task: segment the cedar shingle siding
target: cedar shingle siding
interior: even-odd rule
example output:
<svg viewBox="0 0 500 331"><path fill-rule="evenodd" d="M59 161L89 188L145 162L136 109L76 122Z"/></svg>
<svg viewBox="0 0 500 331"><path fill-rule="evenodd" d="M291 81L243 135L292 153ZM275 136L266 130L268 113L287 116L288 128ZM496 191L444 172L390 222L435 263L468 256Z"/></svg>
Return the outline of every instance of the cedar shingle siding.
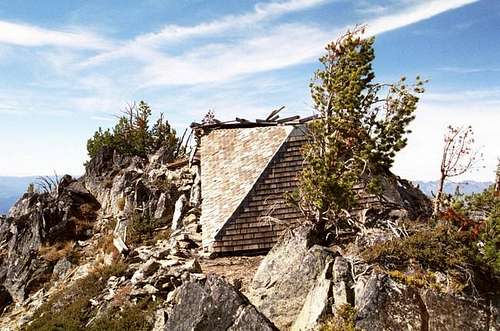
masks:
<svg viewBox="0 0 500 331"><path fill-rule="evenodd" d="M202 243L205 250L210 252L230 254L252 253L266 251L271 249L285 229L290 225L299 221L303 218L299 210L285 202L284 197L285 193L294 191L297 187L297 177L303 166L302 147L306 140L304 133L305 128L303 124L256 127L229 127L214 128L201 135L200 149L202 204L202 212L200 220L202 227ZM362 186L358 184L357 189L359 206L354 211L380 203L379 197L366 193Z"/></svg>
<svg viewBox="0 0 500 331"><path fill-rule="evenodd" d="M216 127L202 132L199 147L201 170L202 209L200 221L202 228L202 245L206 251L218 253L233 254L262 252L271 249L286 228L293 223L299 222L303 217L299 210L286 203L284 199L285 193L294 191L297 187L297 177L303 166L302 146L306 142L304 124L282 125L247 127ZM358 196L358 206L354 211L381 203L379 198L366 192L361 184L356 189Z"/></svg>
<svg viewBox="0 0 500 331"><path fill-rule="evenodd" d="M297 126L279 149L269 164L264 170L249 193L216 236L212 251L222 253L232 253L270 250L284 230L292 223L299 221L302 217L300 211L285 202L284 198L285 192L292 192L297 186L297 175L302 168L303 160L301 148L305 140L301 128Z"/></svg>
<svg viewBox="0 0 500 331"><path fill-rule="evenodd" d="M201 137L200 152L201 164L202 212L200 220L203 229L202 238L203 247L210 251L214 251L214 247L218 245L217 240L221 231L239 208L259 179L289 135L294 126L274 126L268 127L217 129L213 130Z"/></svg>

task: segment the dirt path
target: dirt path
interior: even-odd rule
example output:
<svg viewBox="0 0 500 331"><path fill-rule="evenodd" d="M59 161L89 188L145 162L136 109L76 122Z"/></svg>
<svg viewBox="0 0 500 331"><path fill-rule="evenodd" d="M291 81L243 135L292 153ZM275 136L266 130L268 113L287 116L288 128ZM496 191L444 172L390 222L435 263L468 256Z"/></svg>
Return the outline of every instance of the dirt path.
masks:
<svg viewBox="0 0 500 331"><path fill-rule="evenodd" d="M264 255L260 256L253 256L223 257L212 259L204 259L200 261L201 266L204 273L213 273L224 277L234 284L241 280L241 292L246 293L250 285L254 275L264 256Z"/></svg>

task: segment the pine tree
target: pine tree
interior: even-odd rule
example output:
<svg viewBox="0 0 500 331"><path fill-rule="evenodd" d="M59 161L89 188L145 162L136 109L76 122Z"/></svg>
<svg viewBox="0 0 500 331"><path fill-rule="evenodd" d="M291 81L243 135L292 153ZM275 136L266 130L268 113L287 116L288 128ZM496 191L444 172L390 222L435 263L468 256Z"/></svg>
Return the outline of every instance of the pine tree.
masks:
<svg viewBox="0 0 500 331"><path fill-rule="evenodd" d="M495 186L494 188L495 194L498 197L500 197L500 160L499 158L496 171Z"/></svg>
<svg viewBox="0 0 500 331"><path fill-rule="evenodd" d="M165 155L167 155L169 159L174 159L177 148L178 143L178 139L176 136L176 132L171 127L167 120L164 120L163 114L159 114L161 115L153 126L151 131L152 141L152 149L157 150L164 146L165 150Z"/></svg>
<svg viewBox="0 0 500 331"><path fill-rule="evenodd" d="M123 111L123 115L119 117L117 123L112 130L108 129L104 131L100 128L94 134L94 136L87 141L87 148L88 154L91 158L95 156L104 148L110 148L123 155L128 155L145 157L163 147L165 150L164 154L167 160L173 160L179 144L176 134L162 114L153 126L150 128L150 119L152 114L152 110L146 102L140 101L138 105L134 103L130 105Z"/></svg>
<svg viewBox="0 0 500 331"><path fill-rule="evenodd" d="M299 202L303 210L319 224L324 224L325 220L339 218L356 205L355 185L367 177L368 190L377 192L377 177L393 165L395 154L407 144L408 125L413 120L418 100L417 94L423 92L423 82L418 76L415 84L408 86L404 77L399 82L392 84L377 83L373 82L375 75L372 68L374 57L374 38L363 38L364 28L360 27L348 32L335 41L326 46L326 54L320 58L321 69L316 72L310 86L314 108L321 116L308 126L309 141L304 148L305 167L299 177Z"/></svg>
<svg viewBox="0 0 500 331"><path fill-rule="evenodd" d="M134 155L145 156L151 151L151 146L153 142L151 135L149 131L149 119L151 115L152 111L148 104L143 101L140 101L138 106L135 109L135 115L133 118L133 133L132 142L134 150Z"/></svg>

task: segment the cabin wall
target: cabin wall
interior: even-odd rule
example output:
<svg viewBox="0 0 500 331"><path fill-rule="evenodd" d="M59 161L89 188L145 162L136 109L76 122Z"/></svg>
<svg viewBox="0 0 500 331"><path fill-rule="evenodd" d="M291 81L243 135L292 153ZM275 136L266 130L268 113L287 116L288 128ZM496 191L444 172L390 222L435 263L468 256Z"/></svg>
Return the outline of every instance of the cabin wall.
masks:
<svg viewBox="0 0 500 331"><path fill-rule="evenodd" d="M257 180L292 130L291 126L274 126L272 127L240 128L214 130L201 138L200 154L201 158L201 177L202 211L200 222L202 226L202 243L204 248L210 251L216 235L230 218L254 185Z"/></svg>
<svg viewBox="0 0 500 331"><path fill-rule="evenodd" d="M272 248L285 229L293 223L300 222L303 217L300 211L286 202L284 197L287 192L293 192L297 187L297 177L303 166L302 147L305 141L302 127L297 127L290 135L259 178L252 189L235 212L216 237L213 247L214 252L230 254L266 251Z"/></svg>

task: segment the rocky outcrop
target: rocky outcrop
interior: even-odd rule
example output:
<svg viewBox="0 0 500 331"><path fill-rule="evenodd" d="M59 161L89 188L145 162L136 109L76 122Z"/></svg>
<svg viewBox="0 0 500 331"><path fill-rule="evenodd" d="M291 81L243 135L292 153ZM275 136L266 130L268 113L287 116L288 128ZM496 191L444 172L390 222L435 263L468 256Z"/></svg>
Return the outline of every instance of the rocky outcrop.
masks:
<svg viewBox="0 0 500 331"><path fill-rule="evenodd" d="M11 209L6 220L0 224L0 249L4 252L0 267L0 282L8 292L15 302L21 302L27 294L39 288L42 283L50 279L55 257L48 258L40 255L40 249L44 245L50 246L62 243L85 239L92 235L92 224L96 218L96 211L101 207L96 199L84 188L82 184L67 175L63 177L54 191L43 193L26 193Z"/></svg>
<svg viewBox="0 0 500 331"><path fill-rule="evenodd" d="M328 263L323 271L318 277L315 283L310 290L299 314L296 318L292 326L291 330L296 331L304 331L317 329L328 316L335 313L340 307L347 304L352 306L354 303L353 281L351 275L349 262L341 256L337 256L334 261Z"/></svg>
<svg viewBox="0 0 500 331"><path fill-rule="evenodd" d="M357 325L363 329L370 328L370 330L428 330L428 314L420 299L417 291L407 288L399 283L395 282L385 275L381 274L373 274L369 279L365 286L356 299L356 307L358 310L358 318Z"/></svg>
<svg viewBox="0 0 500 331"><path fill-rule="evenodd" d="M54 298L59 310L66 303L57 301L57 292L107 267L120 269L117 274L102 276L99 289L83 301L84 311L80 327L92 326L95 321L132 307L139 308L155 331L170 330L284 330L305 331L319 329L324 322L338 315L344 305L351 305L357 311L355 327L367 330L500 330L500 305L496 297L490 303L422 287L418 288L393 279L382 269L363 261L359 252L367 247L405 235L399 220L427 214L430 210L429 200L408 183L392 175L382 178L384 206L370 206L351 219L350 228L334 232L335 224L329 224L321 234L310 224L286 230L280 240L262 261L249 288L250 268L235 257L227 257L231 264L240 264L240 274L223 273L228 279L204 273L208 258L200 252L201 232L199 220L201 204L199 167L175 166L166 164L161 150L148 158L125 157L109 150L103 150L87 164L86 175L78 181L66 175L53 192L25 194L5 219L0 219L0 330L21 328L38 316L33 312ZM147 221L147 239L139 234L139 240L129 243L136 215ZM11 311L12 323L7 323L3 310ZM64 253L65 249L78 253L78 260ZM248 274L242 289L241 271Z"/></svg>
<svg viewBox="0 0 500 331"><path fill-rule="evenodd" d="M333 263L329 262L307 295L304 303L300 312L297 316L292 326L291 331L297 331L310 330L315 328L323 319L331 313L332 299L331 295L332 289L332 269Z"/></svg>
<svg viewBox="0 0 500 331"><path fill-rule="evenodd" d="M399 283L384 274L374 272L369 278L356 300L357 317L356 326L362 329L371 330L441 330L445 331L460 330L500 330L500 323L491 317L490 307L475 300L463 298L450 294L440 293L430 289L421 289Z"/></svg>
<svg viewBox="0 0 500 331"><path fill-rule="evenodd" d="M178 215L174 215L176 201L182 196L184 197L182 208L186 208L185 203L186 198L190 193L195 174L189 167L183 167L173 170L162 161L161 149L148 159L137 157L122 156L114 151L104 149L86 165L86 174L82 179L85 185L102 205L101 214L107 216L124 215L126 219L130 219L135 214L139 214L143 219L153 220L157 227L170 226L173 216L177 216L177 222L186 210L180 210Z"/></svg>
<svg viewBox="0 0 500 331"><path fill-rule="evenodd" d="M439 289L430 287L416 287L391 278L388 273L364 262L351 252L358 252L359 248L343 249L337 246L335 252L319 245L310 227L302 226L286 234L263 261L254 278L249 296L253 304L282 330L306 331L319 329L321 325L335 316L344 305L350 305L357 313L354 325L361 330L499 330L498 299L487 299L451 293L443 293ZM382 233L390 232L389 229L378 229ZM385 235L386 241L391 235Z"/></svg>
<svg viewBox="0 0 500 331"><path fill-rule="evenodd" d="M289 328L296 319L302 308L306 297L315 284L318 277L325 269L328 264L334 260L335 253L324 247L317 245L319 240L312 228L306 225L287 232L270 252L262 262L254 277L251 290L248 295L259 311L268 317L275 325L281 329Z"/></svg>
<svg viewBox="0 0 500 331"><path fill-rule="evenodd" d="M432 205L428 197L419 189L413 186L411 182L400 178L391 173L387 173L386 175L380 177L380 183L382 190L382 199L385 205L394 212L399 212L412 219L432 214Z"/></svg>
<svg viewBox="0 0 500 331"><path fill-rule="evenodd" d="M196 282L188 282L178 289L172 302L173 308L170 312L164 330L174 331L195 330L204 330L221 331L225 330L236 331L271 331L277 329L268 319L256 310L242 294L231 285L224 280L214 275L209 275L204 284Z"/></svg>

